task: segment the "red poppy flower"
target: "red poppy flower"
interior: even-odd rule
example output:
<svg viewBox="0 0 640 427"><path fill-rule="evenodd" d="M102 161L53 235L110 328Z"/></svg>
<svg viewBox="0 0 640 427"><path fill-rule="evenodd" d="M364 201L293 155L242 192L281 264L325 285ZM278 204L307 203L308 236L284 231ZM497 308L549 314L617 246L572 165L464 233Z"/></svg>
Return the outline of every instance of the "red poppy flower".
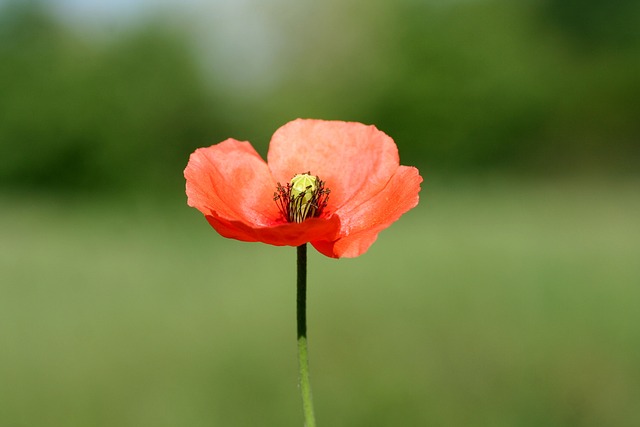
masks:
<svg viewBox="0 0 640 427"><path fill-rule="evenodd" d="M191 156L184 172L188 204L202 212L216 231L225 237L250 242L260 242L280 246L298 246L309 242L322 254L334 258L359 256L365 252L376 239L378 233L418 204L421 178L416 168L399 165L398 150L393 140L375 127L352 122L347 122L298 119L283 126L271 138L267 164L249 143L230 139L209 147L197 149Z"/></svg>

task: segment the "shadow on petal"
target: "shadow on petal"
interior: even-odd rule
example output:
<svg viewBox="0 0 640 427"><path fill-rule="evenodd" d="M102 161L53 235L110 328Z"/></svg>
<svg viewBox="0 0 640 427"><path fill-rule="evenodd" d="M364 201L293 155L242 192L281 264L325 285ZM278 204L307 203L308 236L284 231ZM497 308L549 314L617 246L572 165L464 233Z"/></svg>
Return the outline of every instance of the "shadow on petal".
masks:
<svg viewBox="0 0 640 427"><path fill-rule="evenodd" d="M277 246L297 246L317 240L334 240L338 234L340 229L340 219L337 215L327 218L310 218L301 223L284 223L269 227L255 227L239 221L227 220L215 215L207 215L206 218L213 228L224 237L235 239L248 242L261 242Z"/></svg>

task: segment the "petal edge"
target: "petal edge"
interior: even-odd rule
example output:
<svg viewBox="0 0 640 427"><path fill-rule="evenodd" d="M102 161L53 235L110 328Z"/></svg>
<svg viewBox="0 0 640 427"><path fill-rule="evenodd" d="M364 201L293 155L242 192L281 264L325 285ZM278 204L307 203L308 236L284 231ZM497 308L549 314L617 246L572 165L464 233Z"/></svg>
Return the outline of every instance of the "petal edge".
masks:
<svg viewBox="0 0 640 427"><path fill-rule="evenodd" d="M334 241L317 241L312 243L321 253L334 258L346 257L350 258L359 256L366 252L375 241L379 233L401 217L405 213L416 206L419 200L420 183L423 181L416 167L400 166L385 188L370 200L349 211L344 210L335 214L341 216L342 226L339 237Z"/></svg>

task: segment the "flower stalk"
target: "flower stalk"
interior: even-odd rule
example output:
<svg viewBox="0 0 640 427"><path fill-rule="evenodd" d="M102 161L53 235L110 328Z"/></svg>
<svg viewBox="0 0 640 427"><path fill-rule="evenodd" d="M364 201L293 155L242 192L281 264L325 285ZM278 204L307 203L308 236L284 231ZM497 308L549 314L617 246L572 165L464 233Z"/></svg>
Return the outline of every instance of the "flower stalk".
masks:
<svg viewBox="0 0 640 427"><path fill-rule="evenodd" d="M306 243L297 247L297 308L296 312L297 318L297 333L298 353L299 373L300 389L302 398L304 419L306 427L316 427L309 376L308 349L307 342L306 317L307 257L307 247Z"/></svg>

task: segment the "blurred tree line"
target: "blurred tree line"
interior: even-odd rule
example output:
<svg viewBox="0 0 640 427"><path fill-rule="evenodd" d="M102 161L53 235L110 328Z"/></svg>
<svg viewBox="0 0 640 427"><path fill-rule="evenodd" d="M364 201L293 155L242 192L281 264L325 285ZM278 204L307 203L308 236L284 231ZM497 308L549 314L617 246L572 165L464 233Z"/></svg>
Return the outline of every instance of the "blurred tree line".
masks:
<svg viewBox="0 0 640 427"><path fill-rule="evenodd" d="M286 82L275 95L287 104L308 108L309 102L318 102L311 115L327 117L347 117L376 124L395 138L405 159L439 172L463 173L498 170L516 173L637 171L640 149L640 4L634 0L598 1L537 0L516 2L505 0L404 0L396 2L353 0L346 4L338 0L331 0L309 12L315 25L299 19L301 14L273 14L292 39L286 60L288 72Z"/></svg>
<svg viewBox="0 0 640 427"><path fill-rule="evenodd" d="M330 0L322 4L278 0L256 4L280 36L272 53L279 65L276 78L259 92L228 87L220 75L206 75L187 31L156 18L105 40L62 23L39 2L13 1L0 8L0 186L7 188L119 191L132 188L150 191L182 186L182 170L192 149L231 137L252 140L264 155L270 134L280 125L296 117L355 120L374 124L394 137L401 149L402 161L445 174L481 173L495 170L512 172L637 171L640 149L640 2L629 0L553 0L510 2L506 0L444 1Z"/></svg>
<svg viewBox="0 0 640 427"><path fill-rule="evenodd" d="M225 131L215 112L213 92L204 83L185 36L153 21L106 41L81 34L55 20L40 3L12 2L0 14L0 180L5 187L82 190L118 192L130 188L152 191L182 179L182 170L191 149Z"/></svg>

